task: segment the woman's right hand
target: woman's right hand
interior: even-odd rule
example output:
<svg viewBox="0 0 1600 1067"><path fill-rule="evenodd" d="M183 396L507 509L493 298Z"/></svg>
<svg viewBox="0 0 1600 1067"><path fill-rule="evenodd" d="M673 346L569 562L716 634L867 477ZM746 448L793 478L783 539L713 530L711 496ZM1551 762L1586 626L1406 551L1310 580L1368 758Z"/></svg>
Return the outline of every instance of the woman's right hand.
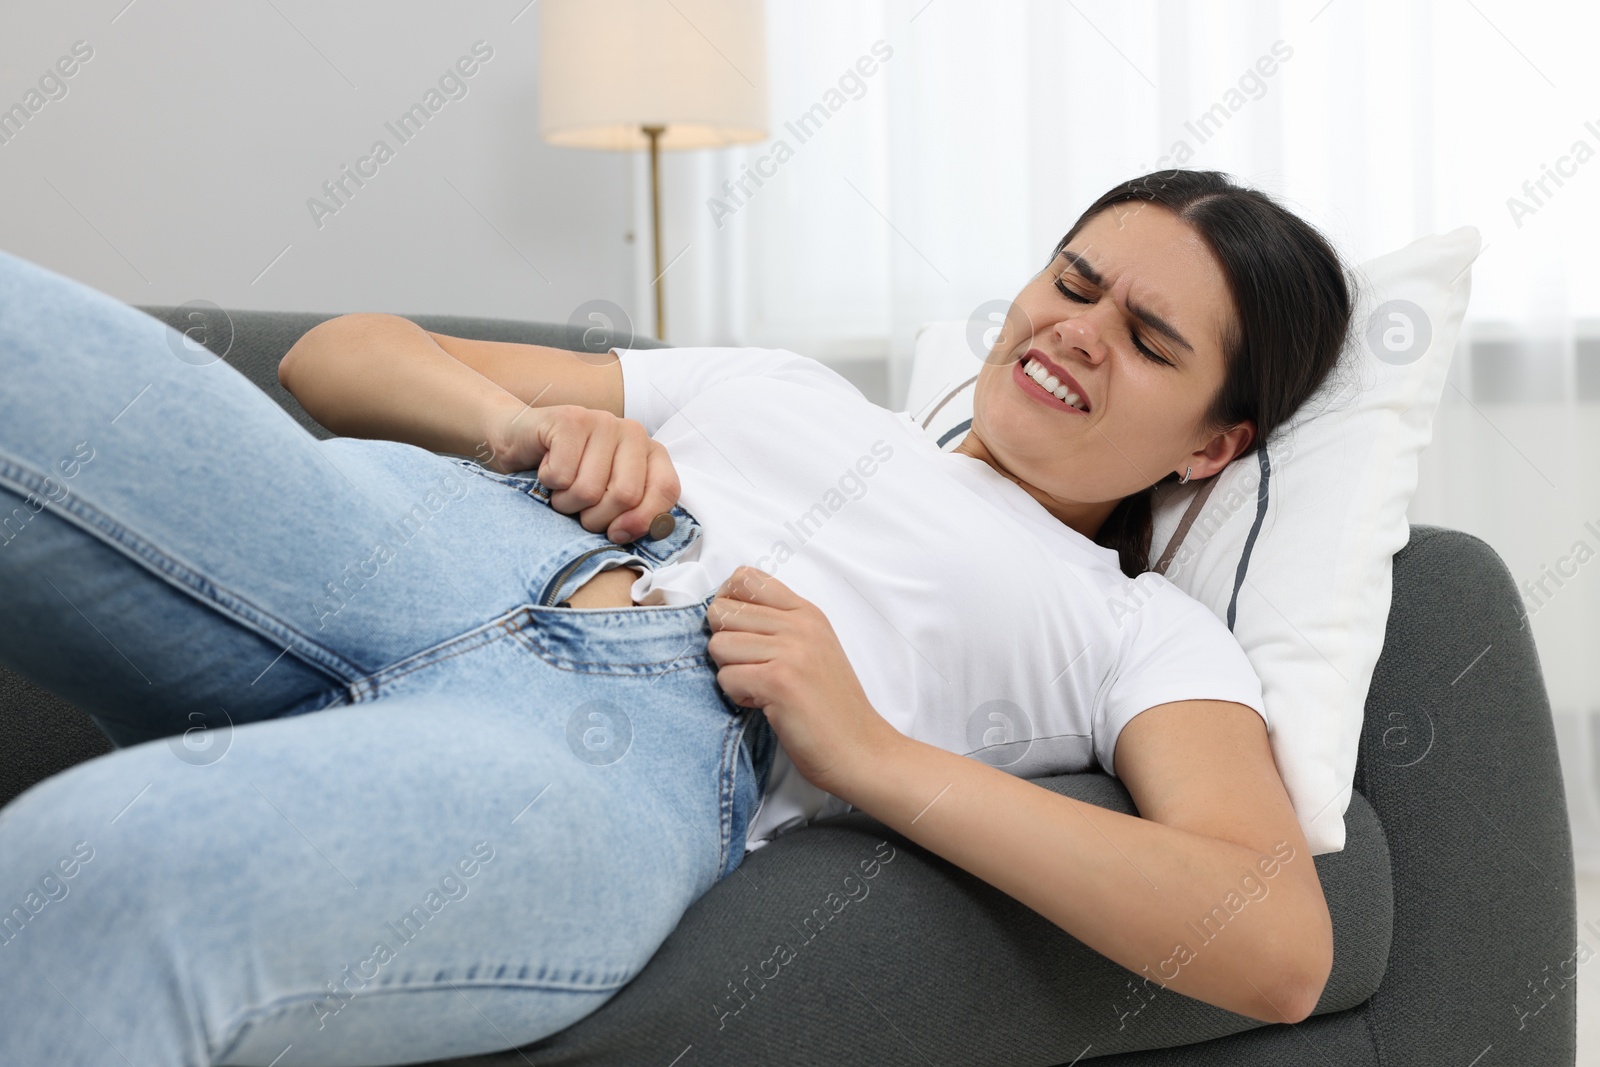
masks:
<svg viewBox="0 0 1600 1067"><path fill-rule="evenodd" d="M593 533L604 531L612 542L628 543L647 533L654 518L675 505L682 487L665 447L652 439L641 423L602 410L574 405L528 406L513 397L490 416L485 435L489 458L479 457L487 468L508 475L537 468L538 479L551 490L550 504L558 512L577 515L582 526Z"/></svg>

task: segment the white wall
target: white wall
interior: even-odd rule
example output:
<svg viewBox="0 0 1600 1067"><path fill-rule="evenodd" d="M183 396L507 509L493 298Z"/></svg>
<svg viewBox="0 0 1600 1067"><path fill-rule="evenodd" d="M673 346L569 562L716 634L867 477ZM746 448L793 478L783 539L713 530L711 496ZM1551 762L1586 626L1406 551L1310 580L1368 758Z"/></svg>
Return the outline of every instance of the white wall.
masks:
<svg viewBox="0 0 1600 1067"><path fill-rule="evenodd" d="M0 110L18 103L78 40L94 51L65 83L67 94L46 102L0 149L0 247L134 304L174 304L201 298L229 308L471 314L564 321L581 302L599 297L620 303L649 332L648 288L639 281L635 253L647 254L648 232L630 244L641 164L626 154L552 148L537 138L537 7L522 0L324 4L301 0L219 4L162 0L90 0L71 4L6 4L0 19ZM445 102L408 144L385 129L480 39L494 52L465 83L467 95ZM306 204L345 165L353 166L381 138L395 153L320 229Z"/></svg>

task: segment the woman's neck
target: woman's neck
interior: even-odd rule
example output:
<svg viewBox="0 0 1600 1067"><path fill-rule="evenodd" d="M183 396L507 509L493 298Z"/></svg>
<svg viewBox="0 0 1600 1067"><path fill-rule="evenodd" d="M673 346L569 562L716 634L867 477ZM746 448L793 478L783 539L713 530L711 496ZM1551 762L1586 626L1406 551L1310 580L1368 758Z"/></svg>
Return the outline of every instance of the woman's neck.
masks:
<svg viewBox="0 0 1600 1067"><path fill-rule="evenodd" d="M1008 480L1018 485L1060 521L1092 541L1101 526L1119 501L1092 502L1086 503L1060 499L1029 483L1013 473L991 454L976 432L969 430L952 452L982 461Z"/></svg>

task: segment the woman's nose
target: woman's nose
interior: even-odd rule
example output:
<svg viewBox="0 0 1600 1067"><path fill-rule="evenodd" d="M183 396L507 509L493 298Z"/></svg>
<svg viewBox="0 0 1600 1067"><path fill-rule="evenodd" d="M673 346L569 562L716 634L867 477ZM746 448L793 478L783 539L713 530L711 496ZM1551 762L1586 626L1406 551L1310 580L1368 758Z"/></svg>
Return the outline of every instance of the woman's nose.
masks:
<svg viewBox="0 0 1600 1067"><path fill-rule="evenodd" d="M1057 334L1065 347L1079 351L1089 363L1100 363L1110 353L1104 337L1104 325L1099 320L1097 314L1101 309L1096 307L1076 316L1061 320L1056 327Z"/></svg>

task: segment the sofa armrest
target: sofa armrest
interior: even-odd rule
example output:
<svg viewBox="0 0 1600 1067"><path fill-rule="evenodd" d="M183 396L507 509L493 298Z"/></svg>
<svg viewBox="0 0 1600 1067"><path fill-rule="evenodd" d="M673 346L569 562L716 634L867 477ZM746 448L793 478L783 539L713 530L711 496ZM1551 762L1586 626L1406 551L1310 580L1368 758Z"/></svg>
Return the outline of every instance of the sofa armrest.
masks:
<svg viewBox="0 0 1600 1067"><path fill-rule="evenodd" d="M1571 838L1551 710L1531 632L1522 626L1522 599L1503 561L1486 542L1461 531L1417 524L1405 549L1395 557L1393 603L1383 652L1372 679L1355 783L1381 819L1394 864L1395 900L1394 938L1388 970L1369 1007L1374 1034L1387 1063L1470 1063L1492 1045L1498 1063L1572 1064L1575 1054L1576 888Z"/></svg>

